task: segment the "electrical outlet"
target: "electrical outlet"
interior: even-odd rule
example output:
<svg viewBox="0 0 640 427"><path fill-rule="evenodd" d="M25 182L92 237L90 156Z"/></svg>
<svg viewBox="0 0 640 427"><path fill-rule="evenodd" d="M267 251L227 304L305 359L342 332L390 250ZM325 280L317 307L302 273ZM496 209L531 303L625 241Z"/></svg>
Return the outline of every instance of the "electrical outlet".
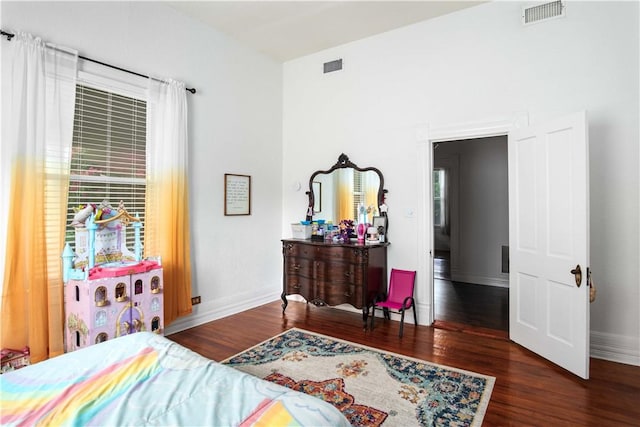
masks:
<svg viewBox="0 0 640 427"><path fill-rule="evenodd" d="M200 304L201 302L201 296L191 297L192 306L195 305Z"/></svg>

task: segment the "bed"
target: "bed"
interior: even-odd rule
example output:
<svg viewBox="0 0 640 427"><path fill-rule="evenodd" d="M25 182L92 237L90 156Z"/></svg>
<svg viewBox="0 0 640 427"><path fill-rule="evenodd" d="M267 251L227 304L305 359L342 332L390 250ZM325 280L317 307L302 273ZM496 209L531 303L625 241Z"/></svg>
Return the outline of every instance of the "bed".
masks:
<svg viewBox="0 0 640 427"><path fill-rule="evenodd" d="M349 426L347 420L336 408L320 399L294 391L249 375L205 358L159 335L148 332L141 332L108 341L35 364L0 376L0 425L90 425L113 426L167 425L188 426L292 426L301 425L318 426Z"/></svg>

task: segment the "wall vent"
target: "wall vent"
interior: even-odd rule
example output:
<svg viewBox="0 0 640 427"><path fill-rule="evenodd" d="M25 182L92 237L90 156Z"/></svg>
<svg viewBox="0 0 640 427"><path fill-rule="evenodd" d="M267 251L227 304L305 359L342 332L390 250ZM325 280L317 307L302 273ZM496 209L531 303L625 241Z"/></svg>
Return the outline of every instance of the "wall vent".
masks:
<svg viewBox="0 0 640 427"><path fill-rule="evenodd" d="M337 71L342 69L342 59L338 59L336 60L324 63L324 73L327 73Z"/></svg>
<svg viewBox="0 0 640 427"><path fill-rule="evenodd" d="M533 6L523 8L522 19L523 24L527 25L551 19L565 16L565 5L563 1L559 0Z"/></svg>

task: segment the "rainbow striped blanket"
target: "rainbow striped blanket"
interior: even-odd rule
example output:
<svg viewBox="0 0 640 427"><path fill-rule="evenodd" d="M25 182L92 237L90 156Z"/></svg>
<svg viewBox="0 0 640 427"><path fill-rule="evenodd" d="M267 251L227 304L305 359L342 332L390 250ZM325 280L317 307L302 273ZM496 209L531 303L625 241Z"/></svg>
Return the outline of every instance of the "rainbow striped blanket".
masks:
<svg viewBox="0 0 640 427"><path fill-rule="evenodd" d="M115 339L38 363L0 376L0 424L9 426L28 425L89 425L112 426L170 425L246 426L287 426L318 425L349 426L347 420L332 406L317 398L290 390L209 360L165 338L152 333L143 332Z"/></svg>

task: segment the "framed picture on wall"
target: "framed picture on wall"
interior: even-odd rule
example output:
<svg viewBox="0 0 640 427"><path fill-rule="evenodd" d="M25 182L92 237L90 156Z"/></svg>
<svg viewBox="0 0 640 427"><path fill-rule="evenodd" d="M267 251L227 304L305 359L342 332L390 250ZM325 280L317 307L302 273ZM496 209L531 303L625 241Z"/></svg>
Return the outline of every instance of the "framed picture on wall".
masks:
<svg viewBox="0 0 640 427"><path fill-rule="evenodd" d="M251 176L246 175L224 174L224 216L245 215L251 215Z"/></svg>

